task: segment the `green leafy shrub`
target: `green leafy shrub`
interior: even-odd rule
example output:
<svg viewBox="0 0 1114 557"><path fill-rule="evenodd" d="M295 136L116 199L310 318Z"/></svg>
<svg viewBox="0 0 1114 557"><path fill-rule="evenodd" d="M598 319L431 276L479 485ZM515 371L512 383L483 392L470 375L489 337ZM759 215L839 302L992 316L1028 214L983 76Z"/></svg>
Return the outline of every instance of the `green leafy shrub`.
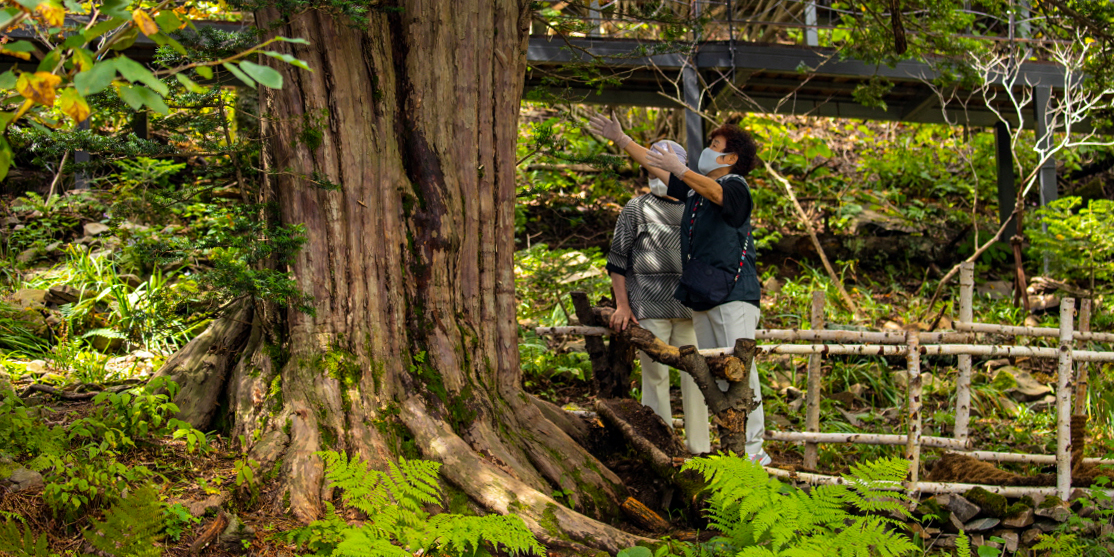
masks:
<svg viewBox="0 0 1114 557"><path fill-rule="evenodd" d="M585 291L593 303L610 292L610 279L603 270L607 259L597 250L551 250L546 244L536 244L530 248L515 252L516 297L518 302L517 317L520 322L531 321L543 326L562 326L568 324L569 319L574 313L569 293L573 291Z"/></svg>
<svg viewBox="0 0 1114 557"><path fill-rule="evenodd" d="M1028 230L1035 250L1048 257L1050 265L1064 276L1089 282L1089 288L1094 290L1098 283L1114 280L1114 201L1103 199L1091 199L1084 208L1081 197L1070 196L1055 200L1037 210L1043 227Z"/></svg>
<svg viewBox="0 0 1114 557"><path fill-rule="evenodd" d="M439 463L401 459L396 463L389 463L386 473L369 469L367 463L335 452L316 453L326 462L326 477L340 490L345 506L361 511L367 518L361 526L350 526L328 504L326 518L280 535L287 541L308 548L320 556L381 557L408 557L415 554L445 556L489 556L494 549L514 555L545 555L545 551L519 517L498 515L475 517L447 514L430 515L423 510L423 506L441 503L441 495L438 483Z"/></svg>

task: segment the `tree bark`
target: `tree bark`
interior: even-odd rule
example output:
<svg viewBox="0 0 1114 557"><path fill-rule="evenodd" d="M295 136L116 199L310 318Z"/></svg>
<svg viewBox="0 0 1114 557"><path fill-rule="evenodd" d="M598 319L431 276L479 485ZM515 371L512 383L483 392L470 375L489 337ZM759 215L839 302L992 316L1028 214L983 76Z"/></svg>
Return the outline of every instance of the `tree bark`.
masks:
<svg viewBox="0 0 1114 557"><path fill-rule="evenodd" d="M366 28L321 9L287 15L270 6L254 13L259 27L283 36L308 38L310 45L284 44L285 51L309 63L312 73L276 63L286 86L261 92L264 181L260 200L273 207L272 224L303 226L306 243L288 270L313 301L313 315L257 302L243 356L232 369L223 387L225 429L233 439L242 436L271 484L263 500L304 520L316 519L332 494L316 451L335 450L359 456L380 468L399 455L441 460L443 476L489 510L518 513L541 538L614 551L640 539L599 522L614 519L627 492L621 481L542 414L521 388L514 300L513 249L517 116L523 84L529 4L521 0L402 0L398 10L369 9ZM555 502L546 493L569 490L577 514Z"/></svg>

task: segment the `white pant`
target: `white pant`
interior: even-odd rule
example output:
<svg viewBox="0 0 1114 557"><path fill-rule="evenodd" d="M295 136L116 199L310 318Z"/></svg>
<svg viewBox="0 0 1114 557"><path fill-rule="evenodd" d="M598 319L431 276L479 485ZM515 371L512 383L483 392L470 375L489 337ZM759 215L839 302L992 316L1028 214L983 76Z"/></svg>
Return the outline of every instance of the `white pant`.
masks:
<svg viewBox="0 0 1114 557"><path fill-rule="evenodd" d="M680 377L686 441L689 451L695 455L710 452L710 432L707 407L704 397L696 383L688 373L681 372ZM669 367L653 360L644 353L639 352L642 369L642 404L649 407L672 428L672 422L669 391ZM688 319L640 319L639 324L667 344L679 347L688 345L697 346L697 340L692 321Z"/></svg>
<svg viewBox="0 0 1114 557"><path fill-rule="evenodd" d="M692 321L699 349L734 348L736 339L741 338L754 339L760 316L760 309L749 303L736 301L722 304L704 312L694 311ZM762 449L765 431L764 412L761 395L761 386L756 367L753 363L750 369L748 384L754 393L758 406L748 414L746 425L746 451L749 458L764 453ZM726 392L728 386L727 381L717 380L719 387Z"/></svg>

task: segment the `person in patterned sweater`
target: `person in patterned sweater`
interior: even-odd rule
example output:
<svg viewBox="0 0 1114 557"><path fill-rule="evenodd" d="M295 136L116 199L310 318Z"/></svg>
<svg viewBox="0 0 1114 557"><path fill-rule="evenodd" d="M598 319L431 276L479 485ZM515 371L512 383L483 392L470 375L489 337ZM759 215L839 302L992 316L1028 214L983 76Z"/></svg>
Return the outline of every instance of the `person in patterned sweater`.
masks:
<svg viewBox="0 0 1114 557"><path fill-rule="evenodd" d="M738 338L754 339L760 317L761 286L758 279L751 219L753 200L745 176L758 164L757 145L748 133L735 125L722 125L709 134L710 145L700 154L697 172L688 168L684 150L671 146L647 149L634 142L622 130L617 120L597 114L589 118L589 131L613 142L645 168L667 184L666 195L684 201L680 236L682 268L675 296L691 313L699 349L732 348ZM757 407L748 413L746 423L746 453L748 458L766 467L772 460L763 447L765 427L760 381L756 366L752 364L747 382L754 393ZM726 391L727 382L718 379L718 387Z"/></svg>
<svg viewBox="0 0 1114 557"><path fill-rule="evenodd" d="M611 277L617 308L611 320L611 328L622 331L632 322L650 331L662 341L675 346L698 345L690 310L674 297L681 275L680 229L684 203L666 194L668 173L651 167L650 194L637 197L628 202L618 218L608 258L607 268ZM686 443L691 453L700 454L710 452L708 410L703 396L690 374L680 373ZM672 420L669 391L669 368L640 352L642 370L641 401L671 426ZM664 139L653 146L664 150L667 144L679 153L684 153L683 146Z"/></svg>

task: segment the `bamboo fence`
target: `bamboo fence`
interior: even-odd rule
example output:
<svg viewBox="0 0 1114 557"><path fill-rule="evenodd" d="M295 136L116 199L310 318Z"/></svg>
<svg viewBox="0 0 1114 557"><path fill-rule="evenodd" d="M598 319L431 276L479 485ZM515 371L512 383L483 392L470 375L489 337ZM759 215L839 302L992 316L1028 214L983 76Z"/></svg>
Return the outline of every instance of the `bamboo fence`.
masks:
<svg viewBox="0 0 1114 557"><path fill-rule="evenodd" d="M975 486L966 484L919 482L920 452L922 447L948 449L980 460L1057 465L1057 487L981 486L992 492L1010 496L1055 494L1066 500L1071 492L1071 451L1070 424L1072 412L1085 408L1079 399L1073 407L1073 395L1078 399L1086 395L1088 362L1114 362L1114 351L1074 350L1075 342L1114 343L1114 334L1090 332L1091 300L1081 300L1079 331L1074 329L1075 299L1060 299L1060 327L1023 327L973 322L974 264L966 263L961 267L959 318L954 324L957 332L824 330L824 292L813 292L810 329L758 329L755 338L779 343L757 345L758 354L809 355L805 409L805 432L767 431L765 439L805 443L804 467L816 469L818 443L837 443L905 445L905 454L912 464L909 477L903 487L910 492L937 493L961 493ZM972 360L974 356L989 358L1020 357L1056 359L1058 363L1058 382L1056 391L1057 447L1055 456L973 450L969 432L971 400ZM824 355L869 355L906 357L907 431L905 435L891 434L823 433L819 431L821 365ZM956 355L958 360L954 438L922 436L921 406L922 392L920 366L921 356ZM1022 337L1047 337L1059 339L1058 347L1045 347L977 344L975 335L980 333ZM613 332L605 327L572 326L536 328L538 335L561 334L595 336L609 335ZM839 477L791 472L769 468L770 474L817 483L840 483ZM703 357L732 355L734 347L698 350ZM1088 463L1112 463L1099 459L1083 459ZM1080 365L1077 385L1075 365ZM813 344L788 344L792 342L809 342Z"/></svg>

